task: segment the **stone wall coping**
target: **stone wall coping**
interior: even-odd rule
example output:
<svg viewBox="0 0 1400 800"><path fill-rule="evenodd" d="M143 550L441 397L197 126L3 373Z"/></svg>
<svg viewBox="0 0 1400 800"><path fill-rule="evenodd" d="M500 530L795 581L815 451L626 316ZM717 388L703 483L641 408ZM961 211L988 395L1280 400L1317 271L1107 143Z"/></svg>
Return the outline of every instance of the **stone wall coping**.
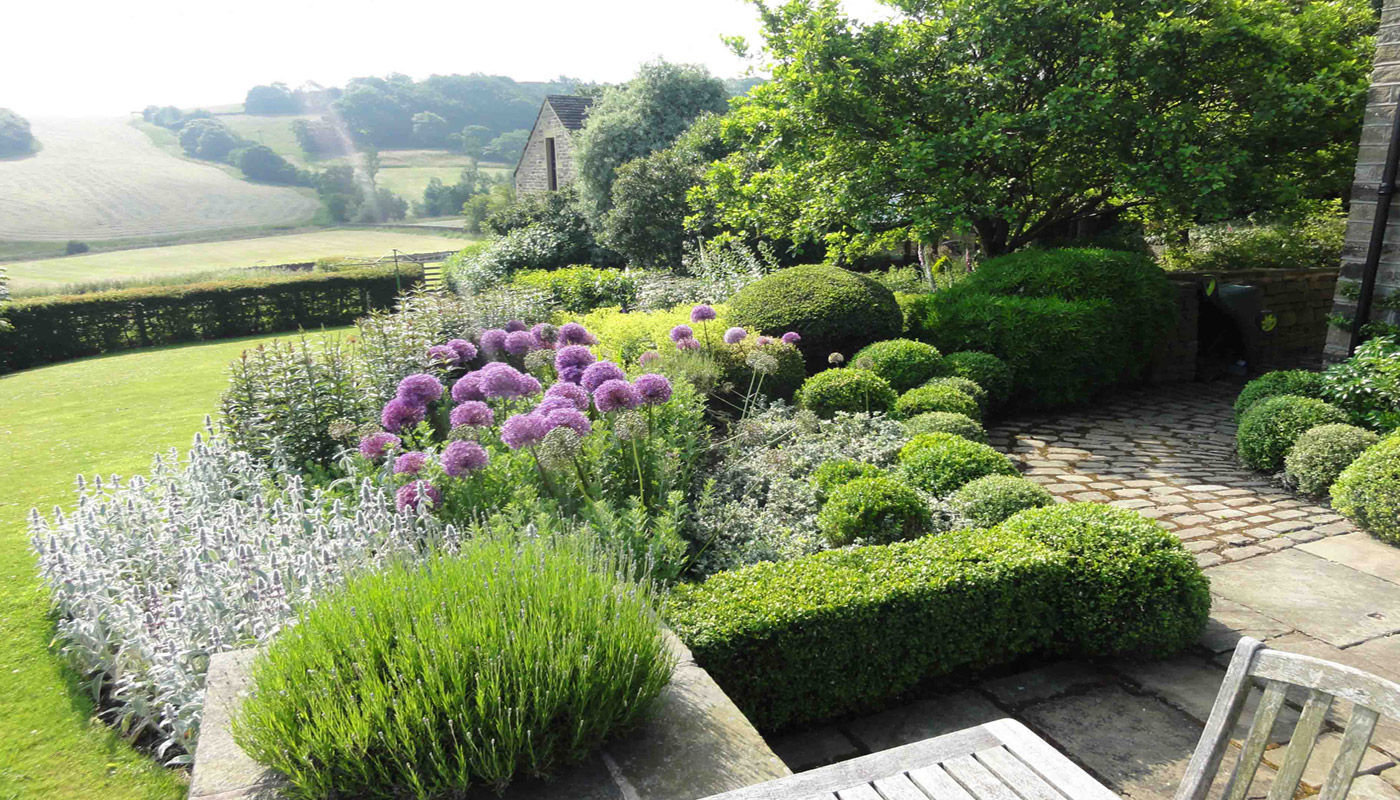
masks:
<svg viewBox="0 0 1400 800"><path fill-rule="evenodd" d="M632 733L609 744L595 756L548 781L527 780L510 785L500 800L541 800L564 797L580 800L692 800L790 775L789 769L679 640L667 630L667 641L676 657L677 667L648 720ZM283 800L281 778L246 755L233 740L230 725L236 705L247 695L250 669L258 650L248 649L212 655L207 675L202 729L195 755L189 800Z"/></svg>
<svg viewBox="0 0 1400 800"><path fill-rule="evenodd" d="M1237 270L1214 272L1168 271L1167 276L1172 280L1184 282L1198 281L1212 277L1218 279L1228 278L1233 280L1274 278L1279 279L1322 277L1339 275L1341 269L1340 264L1336 267L1313 268L1265 269Z"/></svg>

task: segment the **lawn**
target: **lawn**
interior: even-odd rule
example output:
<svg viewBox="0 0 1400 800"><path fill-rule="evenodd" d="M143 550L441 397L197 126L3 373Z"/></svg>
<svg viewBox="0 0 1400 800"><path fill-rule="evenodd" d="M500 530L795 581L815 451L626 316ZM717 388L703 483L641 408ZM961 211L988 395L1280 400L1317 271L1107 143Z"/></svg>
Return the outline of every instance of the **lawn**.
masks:
<svg viewBox="0 0 1400 800"><path fill-rule="evenodd" d="M406 253L431 252L460 249L468 243L463 238L426 233L368 230L330 230L315 232L108 252L14 263L7 267L16 294L32 293L36 289L56 290L67 284L136 277L162 276L230 268L308 261L333 255L371 257L387 256L393 248Z"/></svg>
<svg viewBox="0 0 1400 800"><path fill-rule="evenodd" d="M63 363L0 378L0 483L0 634L0 800L102 797L106 800L183 797L187 790L183 774L162 768L93 718L94 707L76 680L47 649L53 630L27 542L25 519L31 506L46 510L70 502L75 473L130 474L145 470L153 453L187 445L207 414L215 410L227 365L240 351L261 342L297 336L287 334L156 349Z"/></svg>

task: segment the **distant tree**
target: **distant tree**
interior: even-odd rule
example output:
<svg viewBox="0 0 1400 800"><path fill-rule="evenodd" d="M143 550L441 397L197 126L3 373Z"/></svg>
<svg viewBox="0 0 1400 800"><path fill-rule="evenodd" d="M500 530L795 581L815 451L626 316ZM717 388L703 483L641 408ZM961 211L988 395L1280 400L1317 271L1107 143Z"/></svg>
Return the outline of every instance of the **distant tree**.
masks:
<svg viewBox="0 0 1400 800"><path fill-rule="evenodd" d="M237 150L229 160L242 171L247 178L268 183L292 185L303 183L304 179L299 170L266 145L256 144Z"/></svg>
<svg viewBox="0 0 1400 800"><path fill-rule="evenodd" d="M425 189L422 202L415 204L415 215L422 217L431 217L453 215L462 213L464 205L475 196L485 194L496 182L487 174L482 172L474 162L462 170L456 183L448 186L438 178L433 178Z"/></svg>
<svg viewBox="0 0 1400 800"><path fill-rule="evenodd" d="M90 250L90 246L85 242L78 240L68 240L65 245L65 255L75 255L85 253Z"/></svg>
<svg viewBox="0 0 1400 800"><path fill-rule="evenodd" d="M26 155L33 152L35 141L28 121L10 109L0 107L0 157Z"/></svg>
<svg viewBox="0 0 1400 800"><path fill-rule="evenodd" d="M517 162L529 139L530 133L529 129L518 129L501 134L490 141L482 151L482 160L490 162L512 164Z"/></svg>
<svg viewBox="0 0 1400 800"><path fill-rule="evenodd" d="M430 111L423 111L413 115L412 119L414 143L420 147L431 148L440 148L446 145L450 129L446 120L439 115Z"/></svg>
<svg viewBox="0 0 1400 800"><path fill-rule="evenodd" d="M575 157L579 176L580 198L591 217L598 218L611 207L611 189L617 168L627 162L666 147L704 112L723 113L727 108L728 93L723 82L712 76L703 66L674 64L658 61L643 65L636 77L623 86L607 89L590 110L585 127L578 136Z"/></svg>
<svg viewBox="0 0 1400 800"><path fill-rule="evenodd" d="M383 222L402 219L407 215L409 205L405 200L386 188L378 188L375 193L375 202L371 204L362 204L360 222Z"/></svg>
<svg viewBox="0 0 1400 800"><path fill-rule="evenodd" d="M332 123L326 120L313 120L297 119L292 121L291 127L301 149L308 155L342 155L346 153L346 143Z"/></svg>
<svg viewBox="0 0 1400 800"><path fill-rule="evenodd" d="M489 129L481 125L468 125L463 128L459 135L459 142L462 152L471 158L478 159L482 158L483 152L488 142L493 138Z"/></svg>
<svg viewBox="0 0 1400 800"><path fill-rule="evenodd" d="M298 113L302 110L300 101L286 85L280 82L267 85L253 86L247 93L244 104L244 113L256 115L268 115Z"/></svg>
<svg viewBox="0 0 1400 800"><path fill-rule="evenodd" d="M179 108L171 105L159 108L152 112L147 120L153 124L173 130L177 129L185 122L185 117Z"/></svg>
<svg viewBox="0 0 1400 800"><path fill-rule="evenodd" d="M241 139L223 123L213 119L198 119L185 123L179 131L178 140L186 155L206 160L223 161L242 143Z"/></svg>
<svg viewBox="0 0 1400 800"><path fill-rule="evenodd" d="M488 217L504 213L515 201L514 187L508 182L501 182L492 186L489 192L476 195L463 204L461 211L464 217L464 230L469 233L478 234L487 232L484 223Z"/></svg>

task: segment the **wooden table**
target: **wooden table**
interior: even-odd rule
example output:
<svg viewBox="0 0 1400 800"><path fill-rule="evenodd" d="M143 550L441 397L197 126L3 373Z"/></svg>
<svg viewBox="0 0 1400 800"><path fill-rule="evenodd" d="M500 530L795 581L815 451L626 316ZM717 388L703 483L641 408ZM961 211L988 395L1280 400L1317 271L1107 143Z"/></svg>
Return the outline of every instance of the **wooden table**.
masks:
<svg viewBox="0 0 1400 800"><path fill-rule="evenodd" d="M1004 719L711 797L705 800L1119 800L1117 796L1017 721Z"/></svg>

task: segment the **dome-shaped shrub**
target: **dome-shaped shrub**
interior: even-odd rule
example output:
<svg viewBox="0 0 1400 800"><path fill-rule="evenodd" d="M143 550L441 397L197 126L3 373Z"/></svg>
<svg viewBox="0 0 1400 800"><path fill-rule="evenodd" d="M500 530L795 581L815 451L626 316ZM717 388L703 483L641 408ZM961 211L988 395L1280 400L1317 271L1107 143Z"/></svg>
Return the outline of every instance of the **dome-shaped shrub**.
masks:
<svg viewBox="0 0 1400 800"><path fill-rule="evenodd" d="M944 368L948 374L969 379L984 389L988 396L987 408L994 409L1001 407L1009 400L1013 387L1011 371L1004 361L991 354L975 351L961 351L944 356Z"/></svg>
<svg viewBox="0 0 1400 800"><path fill-rule="evenodd" d="M986 431L978 421L964 414L949 412L926 412L913 416L903 422L903 429L910 437L928 433L951 433L974 441L986 443L987 439Z"/></svg>
<svg viewBox="0 0 1400 800"><path fill-rule="evenodd" d="M911 390L898 397L894 410L895 416L901 419L907 419L920 414L931 412L948 412L962 414L979 420L981 416L981 409L974 399L964 392L950 385L926 385Z"/></svg>
<svg viewBox="0 0 1400 800"><path fill-rule="evenodd" d="M858 351L849 363L859 368L869 369L887 380L896 392L905 392L922 384L943 372L943 359L938 350L931 345L907 339L894 339L874 343Z"/></svg>
<svg viewBox="0 0 1400 800"><path fill-rule="evenodd" d="M735 344L717 343L711 352L719 370L721 383L733 386L733 392L741 396L749 391L750 382L761 395L771 398L791 399L806 377L806 364L798 347L779 341L758 345L756 336L751 336ZM772 367L773 371L763 374L761 382L755 378L755 367L763 368Z"/></svg>
<svg viewBox="0 0 1400 800"><path fill-rule="evenodd" d="M837 411L856 412L877 412L888 413L893 407L897 396L884 379L869 371L850 368L840 369L829 369L812 376L802 384L797 397L799 405L825 418L831 418Z"/></svg>
<svg viewBox="0 0 1400 800"><path fill-rule="evenodd" d="M1330 490L1333 507L1381 539L1400 546L1400 433L1388 437L1367 450L1342 472Z"/></svg>
<svg viewBox="0 0 1400 800"><path fill-rule="evenodd" d="M234 738L251 757L287 776L299 797L460 796L479 786L505 787L517 774L551 773L639 720L669 680L674 663L659 624L653 591L628 579L612 560L581 539L523 539L517 541L478 539L463 546L461 555L436 558L423 565L398 565L357 578L304 610L298 623L280 632L252 668L253 690L235 719Z"/></svg>
<svg viewBox="0 0 1400 800"><path fill-rule="evenodd" d="M1299 436L1285 459L1285 474L1296 483L1299 490L1307 494L1318 495L1325 494L1345 468L1364 452L1379 441L1380 437L1373 432L1349 424L1328 424L1314 427Z"/></svg>
<svg viewBox="0 0 1400 800"><path fill-rule="evenodd" d="M975 527L991 527L1025 509L1049 506L1055 503L1052 493L1022 476L990 475L971 481L954 492L949 499L950 506Z"/></svg>
<svg viewBox="0 0 1400 800"><path fill-rule="evenodd" d="M932 519L929 510L920 493L902 481L887 477L870 477L853 480L835 489L820 511L817 518L819 530L833 546L844 546L858 539L874 544L884 544L899 540L915 538L927 530Z"/></svg>
<svg viewBox="0 0 1400 800"><path fill-rule="evenodd" d="M1348 422L1345 412L1321 400L1290 395L1282 395L1265 399L1250 407L1243 415L1237 431L1237 450L1242 463L1254 469L1269 472L1277 472L1283 468L1286 455L1300 436L1309 429L1323 424Z"/></svg>
<svg viewBox="0 0 1400 800"><path fill-rule="evenodd" d="M977 404L980 412L985 412L989 402L989 394L985 389L970 379L958 376L935 377L924 384L926 386L944 386L952 388L961 392L972 398Z"/></svg>
<svg viewBox="0 0 1400 800"><path fill-rule="evenodd" d="M828 496L842 485L861 478L876 477L882 475L883 471L874 465L849 459L833 459L823 463L813 472L812 481L820 497Z"/></svg>
<svg viewBox="0 0 1400 800"><path fill-rule="evenodd" d="M1285 370L1266 373L1248 382L1237 397L1234 406L1235 415L1238 420L1255 404L1270 397L1286 395L1319 399L1323 398L1324 384L1322 374L1305 370Z"/></svg>
<svg viewBox="0 0 1400 800"><path fill-rule="evenodd" d="M948 433L933 433L916 436L900 450L899 457L901 472L914 486L939 496L946 496L972 481L988 475L1018 475L1017 470L1009 458L989 446Z"/></svg>
<svg viewBox="0 0 1400 800"><path fill-rule="evenodd" d="M803 265L774 272L742 289L730 299L728 311L729 324L746 328L751 332L779 336L788 331L797 331L802 337L801 348L809 366L824 365L830 352L840 352L848 358L866 344L899 336L902 326L902 314L891 292L869 277L832 266Z"/></svg>

